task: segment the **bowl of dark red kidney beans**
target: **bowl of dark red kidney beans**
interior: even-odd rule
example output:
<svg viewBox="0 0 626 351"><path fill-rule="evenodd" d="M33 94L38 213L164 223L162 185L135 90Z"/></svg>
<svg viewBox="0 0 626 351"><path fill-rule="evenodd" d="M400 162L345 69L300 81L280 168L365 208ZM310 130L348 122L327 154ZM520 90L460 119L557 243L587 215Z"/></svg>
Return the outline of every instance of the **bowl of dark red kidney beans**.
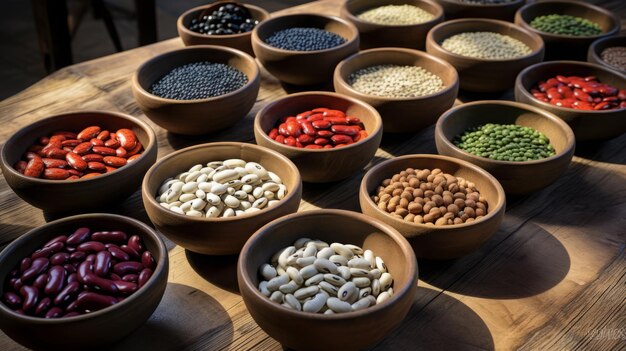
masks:
<svg viewBox="0 0 626 351"><path fill-rule="evenodd" d="M153 229L134 219L122 216L103 213L73 216L54 221L30 231L14 241L0 253L0 328L15 341L27 347L37 349L87 349L99 347L116 341L128 334L145 322L158 306L167 284L168 268L168 258L166 246Z"/></svg>

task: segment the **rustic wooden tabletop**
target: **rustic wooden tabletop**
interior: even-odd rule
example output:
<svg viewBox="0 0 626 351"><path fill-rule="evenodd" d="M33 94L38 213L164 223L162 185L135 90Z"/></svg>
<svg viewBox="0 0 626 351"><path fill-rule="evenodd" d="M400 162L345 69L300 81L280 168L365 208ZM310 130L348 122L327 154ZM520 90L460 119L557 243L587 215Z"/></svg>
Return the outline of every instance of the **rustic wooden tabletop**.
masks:
<svg viewBox="0 0 626 351"><path fill-rule="evenodd" d="M576 349L626 349L626 135L601 143L577 145L576 155L566 173L556 182L545 189L528 196L508 199L506 215L499 231L478 251L460 259L446 262L419 261L419 288L411 311L399 327L373 349L403 350L408 349ZM161 304L146 324L113 348L123 350L152 349L162 350L281 349L280 345L261 330L248 313L237 291L235 268L237 257L206 257L188 252L168 241L170 260L169 283ZM266 103L286 94L279 82L265 72L257 103L245 119L226 131L202 137L183 137L170 134L148 121L133 100L130 85L131 75L144 60L184 45L177 38L61 69L22 92L0 103L0 140L4 142L18 129L44 116L74 110L96 109L120 111L139 117L151 124L159 138L159 157L194 144L218 141L253 142L253 116ZM2 247L23 233L54 218L24 202L13 193L2 176L0 180L0 243ZM358 211L358 186L366 169L341 182L325 185L305 184L301 211L319 208L339 208ZM415 153L436 153L432 126L414 135L387 136L369 167L390 157ZM105 211L127 215L149 223L138 189L128 200ZM340 0L324 0L281 11L338 14ZM626 19L624 1L593 1L615 11ZM0 350L19 350L24 349L0 332ZM478 98L460 96L463 102ZM499 98L512 98L510 92Z"/></svg>

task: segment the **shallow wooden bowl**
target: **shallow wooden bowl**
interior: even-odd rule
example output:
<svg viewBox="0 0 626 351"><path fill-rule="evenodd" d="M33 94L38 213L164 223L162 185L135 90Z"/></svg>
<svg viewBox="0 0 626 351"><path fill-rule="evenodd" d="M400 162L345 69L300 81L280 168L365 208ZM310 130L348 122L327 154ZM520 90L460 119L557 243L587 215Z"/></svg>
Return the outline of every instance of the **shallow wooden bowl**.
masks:
<svg viewBox="0 0 626 351"><path fill-rule="evenodd" d="M360 185L359 196L361 211L365 214L391 225L409 240L418 258L440 260L457 258L475 251L497 231L504 216L506 199L504 191L500 184L493 176L483 169L466 161L446 156L425 154L417 154L401 156L385 161L370 169L364 177ZM456 176L462 177L474 183L480 194L486 198L488 205L488 213L482 218L473 222L455 225L438 226L412 223L394 217L379 208L370 197L384 180L410 167L416 169L430 169L439 168L444 172Z"/></svg>
<svg viewBox="0 0 626 351"><path fill-rule="evenodd" d="M610 64L603 60L601 56L602 52L606 49L612 47L626 47L626 35L619 36L611 37L606 37L595 40L589 47L587 57L587 61L591 63L599 64L611 69L618 71L622 73L626 73L626 70L622 70L617 67Z"/></svg>
<svg viewBox="0 0 626 351"><path fill-rule="evenodd" d="M556 116L539 108L515 102L505 101L479 101L458 106L443 114L437 123L435 131L435 139L438 152L443 155L454 157L468 161L484 169L497 178L508 195L518 195L527 194L542 189L556 180L567 168L574 154L575 142L574 135L570 127ZM533 128L547 136L557 155L543 159L523 162L500 161L474 155L459 148L453 144L453 140L468 129L482 125L488 123L515 124Z"/></svg>
<svg viewBox="0 0 626 351"><path fill-rule="evenodd" d="M197 18L205 11L208 14L224 4L219 2L196 7L183 13L177 20L177 31L185 46L202 45L219 45L229 47L243 51L250 55L254 55L251 43L251 35L252 31L243 33L228 35L207 35L195 32L189 29L192 19ZM260 7L247 4L240 4L249 10L252 17L260 22L265 20L271 16L267 11Z"/></svg>
<svg viewBox="0 0 626 351"><path fill-rule="evenodd" d="M444 17L442 8L436 3L430 0L386 0L382 1L374 0L348 0L342 5L340 15L355 25L358 29L360 37L360 50L381 47L399 47L423 50L425 47L426 36L429 30L437 24L442 22ZM362 20L357 17L357 15L372 8L388 5L404 5L406 4L415 6L434 15L433 19L424 23L409 25L383 25Z"/></svg>
<svg viewBox="0 0 626 351"><path fill-rule="evenodd" d="M253 319L265 332L285 346L299 350L351 350L364 349L385 337L391 330L401 323L411 307L417 288L418 271L415 256L408 242L392 227L374 219L355 212L340 210L318 210L303 212L279 218L259 229L248 241L240 254L237 268L239 288L244 302ZM360 311L330 315L302 312L286 308L270 300L259 292L258 287L259 282L258 271L261 264L268 263L275 252L290 245L301 237L358 245L365 249L369 249L382 258L394 280L393 285L394 295L386 302Z"/></svg>
<svg viewBox="0 0 626 351"><path fill-rule="evenodd" d="M458 72L460 79L460 89L476 92L493 92L502 91L513 88L516 75L523 69L528 66L542 61L544 54L544 45L542 39L536 34L508 22L486 19L459 19L442 23L434 27L428 34L426 46L428 53L449 62ZM458 55L442 48L441 44L444 40L454 35L466 32L482 32L484 31L497 33L510 36L523 42L532 50L530 54L519 58L503 60L480 59Z"/></svg>
<svg viewBox="0 0 626 351"><path fill-rule="evenodd" d="M49 212L84 212L89 209L123 201L137 190L145 173L157 159L157 142L155 133L149 125L127 114L109 111L77 111L44 118L24 127L13 134L5 143L0 154L0 166L7 183L18 196L31 205ZM133 130L144 148L143 156L115 171L100 176L76 180L50 180L25 176L14 169L14 165L38 138L56 131L65 131L79 132L87 126L98 125L107 130L116 131L121 128L127 128ZM102 189L114 189L114 191L106 191Z"/></svg>
<svg viewBox="0 0 626 351"><path fill-rule="evenodd" d="M351 23L338 17L315 14L294 14L274 17L263 22L256 26L252 34L252 46L255 54L261 64L274 76L280 81L290 84L302 86L320 84L328 82L332 79L332 74L336 65L346 57L358 51L359 47L359 34L357 28ZM295 51L279 49L264 42L275 32L294 27L310 27L322 29L339 35L347 40L341 45L326 50L306 51Z"/></svg>
<svg viewBox="0 0 626 351"><path fill-rule="evenodd" d="M244 118L255 103L260 86L260 78L259 69L254 59L249 55L241 51L230 48L219 46L198 45L163 53L143 63L134 74L132 80L132 91L136 102L149 119L161 127L173 133L191 135L206 134L227 128ZM239 89L224 95L204 99L186 100L167 99L152 94L148 91L152 85L175 68L187 64L202 61L226 64L236 68L247 76L249 82Z"/></svg>
<svg viewBox="0 0 626 351"><path fill-rule="evenodd" d="M435 0L443 8L447 19L468 18L485 18L503 20L512 22L516 11L526 3L526 0L514 0L506 3L485 5L465 3L455 0Z"/></svg>
<svg viewBox="0 0 626 351"><path fill-rule="evenodd" d="M3 294L4 281L9 273L24 258L48 241L61 234L69 234L81 227L88 227L93 230L120 230L130 234L139 235L152 254L157 263L154 273L145 285L123 301L105 309L74 317L50 319L27 316L16 313L0 302L0 327L10 338L28 348L40 350L62 349L67 350L85 350L112 344L129 334L142 325L152 314L160 302L166 287L169 267L168 252L162 240L153 229L141 222L131 218L112 214L96 213L68 217L45 224L26 233L7 246L0 254L0 295Z"/></svg>
<svg viewBox="0 0 626 351"><path fill-rule="evenodd" d="M604 66L590 63L571 61L553 61L533 65L525 69L518 75L515 86L515 97L516 101L535 106L552 113L559 117L569 124L575 135L577 141L601 140L616 137L626 132L626 109L622 109L599 111L587 111L561 107L544 102L534 98L530 91L539 81L559 75L574 75L583 77L596 76L600 81L622 89L626 89L626 74L615 71Z"/></svg>
<svg viewBox="0 0 626 351"><path fill-rule="evenodd" d="M544 42L546 51L545 60L577 60L584 61L586 57L588 48L593 41L604 37L616 35L619 31L621 26L619 17L613 13L600 7L581 1L560 0L556 1L545 1L530 3L521 8L516 12L515 19L515 24L540 35ZM538 16L548 15L550 14L558 14L575 16L584 18L599 24L604 33L594 36L571 36L554 34L537 30L530 26L531 21Z"/></svg>
<svg viewBox="0 0 626 351"><path fill-rule="evenodd" d="M297 211L302 196L302 184L298 170L290 160L275 151L252 144L233 142L220 142L191 146L168 155L157 162L145 175L142 186L142 195L147 214L157 230L174 242L188 250L201 254L218 255L238 254L247 239L259 228L274 219ZM161 206L155 198L158 190L164 180L186 171L196 164L205 164L212 161L221 161L232 158L238 158L251 162L256 162L278 175L287 187L288 194L276 205L256 212L235 217L221 218L190 217L173 212Z"/></svg>
<svg viewBox="0 0 626 351"><path fill-rule="evenodd" d="M337 92L356 98L369 104L378 110L383 120L383 126L384 132L399 133L406 133L415 132L433 124L442 113L453 106L459 89L459 79L456 69L445 61L421 51L397 48L380 48L363 51L348 58L340 63L334 71L334 87ZM381 64L389 64L419 66L440 77L444 84L444 89L434 94L426 96L413 98L393 98L364 94L352 88L349 83L349 76L357 70Z"/></svg>
<svg viewBox="0 0 626 351"><path fill-rule="evenodd" d="M303 181L317 183L331 182L344 179L364 168L374 156L380 144L382 136L382 121L380 116L374 108L366 103L351 97L335 93L325 92L305 92L285 96L268 104L257 113L254 123L254 133L257 144L274 150L288 157L298 168L302 177ZM297 114L318 107L325 107L344 111L347 115L357 117L363 122L365 129L368 133L368 137L348 146L330 149L309 149L292 147L281 144L269 138L268 133L275 127L278 120L284 117L297 115Z"/></svg>

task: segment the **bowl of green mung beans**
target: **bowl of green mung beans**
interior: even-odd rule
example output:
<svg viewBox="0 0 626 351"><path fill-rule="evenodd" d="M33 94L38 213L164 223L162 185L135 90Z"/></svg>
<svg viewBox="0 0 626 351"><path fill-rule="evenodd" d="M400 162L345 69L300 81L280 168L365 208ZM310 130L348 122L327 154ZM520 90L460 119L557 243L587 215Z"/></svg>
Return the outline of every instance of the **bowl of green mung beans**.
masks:
<svg viewBox="0 0 626 351"><path fill-rule="evenodd" d="M540 35L545 42L546 50L546 60L557 60L561 59L585 61L588 47L594 40L615 35L619 32L621 24L618 16L606 9L582 1L556 0L554 1L545 1L528 4L518 10L515 16L515 23L520 26Z"/></svg>
<svg viewBox="0 0 626 351"><path fill-rule="evenodd" d="M536 107L516 102L495 101L480 101L464 104L449 110L441 116L436 125L435 138L438 153L468 161L486 170L499 180L508 195L519 195L528 194L541 189L554 182L567 168L574 154L575 138L572 130L565 122L555 115Z"/></svg>
<svg viewBox="0 0 626 351"><path fill-rule="evenodd" d="M497 92L507 90L512 88L517 74L523 69L528 66L542 61L544 54L544 45L542 40L537 34L508 22L489 19L474 18L447 21L436 26L429 32L426 45L427 52L448 62L458 71L461 89L474 92Z"/></svg>
<svg viewBox="0 0 626 351"><path fill-rule="evenodd" d="M468 18L487 18L508 21L512 21L517 10L521 7L526 4L526 0L436 0L443 8L447 19Z"/></svg>

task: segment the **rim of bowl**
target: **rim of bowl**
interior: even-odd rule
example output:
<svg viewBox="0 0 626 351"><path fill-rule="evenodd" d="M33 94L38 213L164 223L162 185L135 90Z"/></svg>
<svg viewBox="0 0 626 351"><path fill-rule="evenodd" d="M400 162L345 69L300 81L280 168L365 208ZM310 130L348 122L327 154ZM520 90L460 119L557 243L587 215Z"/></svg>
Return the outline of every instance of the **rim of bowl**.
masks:
<svg viewBox="0 0 626 351"><path fill-rule="evenodd" d="M431 20L419 23L402 25L389 25L372 22L360 19L359 17L348 9L348 3L352 0L348 0L343 3L342 7L345 11L350 21L373 26L379 26L382 28L414 28L422 26L427 26L439 22L444 19L444 11L442 7L437 3L433 1L427 0L415 0L413 2L426 3L436 8L436 13L431 13L421 8L424 11L429 13L434 16ZM385 4L386 1L382 1L371 8L371 9L383 6L390 5L396 5L394 4ZM420 7L413 4L406 4L412 6ZM515 0L520 1L522 0Z"/></svg>
<svg viewBox="0 0 626 351"><path fill-rule="evenodd" d="M396 223L404 225L409 225L421 229L425 228L436 231L469 227L483 222L493 217L505 208L506 200L506 195L504 190L498 180L488 172L482 168L467 161L448 156L433 154L411 154L395 157L381 162L367 171L363 178L359 187L359 192L366 194L369 205L381 214L387 216ZM387 164L404 160L417 158L422 159L440 159L458 164L463 167L472 169L488 179L491 184L495 187L498 199L495 208L489 210L487 214L478 220L467 223L440 226L421 224L406 221L394 217L389 213L381 210L371 198L371 194L366 187L367 180L372 177L374 173Z"/></svg>
<svg viewBox="0 0 626 351"><path fill-rule="evenodd" d="M525 1L527 0L513 0L509 2L505 3L491 4L481 4L467 3L463 3L457 0L438 0L438 1L446 3L458 5L468 7L474 7L478 8L487 7L495 8L504 7L510 6L515 4L516 5Z"/></svg>
<svg viewBox="0 0 626 351"><path fill-rule="evenodd" d="M213 35L209 36L192 31L182 23L183 18L189 15L194 12L198 11L202 11L222 4L219 2L215 2L210 4L198 6L190 9L186 11L178 17L177 22L177 27L187 34L199 38L213 38L217 39L234 38L243 37L247 35L251 35L252 30L248 32L231 34L219 35ZM261 7L249 4L240 3L240 5L249 8L256 10L262 13L266 17L259 20L259 24L263 21L268 19L271 17L270 13Z"/></svg>
<svg viewBox="0 0 626 351"><path fill-rule="evenodd" d="M21 128L12 135L4 144L0 152L0 156L1 162L5 165L9 172L18 177L24 179L45 184L67 184L81 182L86 182L103 178L113 174L116 174L132 166L143 157L144 153L156 146L156 135L153 129L146 123L133 116L124 113L113 111L89 110L78 110L54 115L36 121ZM26 176L14 169L12 165L7 162L6 145L13 143L15 139L21 138L27 128L42 126L50 123L54 119L69 115L75 115L79 118L81 114L98 114L105 118L109 115L113 115L128 120L140 127L147 132L149 141L148 145L143 145L144 150L141 157L131 163L119 168L112 172L104 173L96 177L92 177L88 178L71 180L53 180Z"/></svg>
<svg viewBox="0 0 626 351"><path fill-rule="evenodd" d="M143 62L135 71L132 77L132 86L134 86L136 91L145 97L159 102L177 104L194 104L218 101L241 93L250 87L255 82L260 79L260 74L258 65L255 60L251 56L244 52L230 47L215 45L193 45L165 52L151 58ZM210 52L213 51L220 51L227 52L252 63L254 69L253 76L241 87L228 93L212 97L200 99L196 99L180 100L160 97L147 91L139 82L139 74L149 65L161 60L166 57L176 55L185 50L204 51ZM235 69L245 75L238 67L226 64ZM203 60L213 63L209 58ZM172 71L170 70L166 75Z"/></svg>
<svg viewBox="0 0 626 351"><path fill-rule="evenodd" d="M571 64L576 65L587 66L591 68L604 70L608 73L620 76L626 80L626 74L623 74L617 70L611 69L603 65L588 62L578 61L548 61L544 62L541 62L527 67L520 72L516 78L515 85L522 94L531 99L535 103L544 108L553 108L558 111L567 112L574 112L586 114L611 114L621 110L626 111L626 108L607 110L584 110L562 107L545 102L535 98L526 88L522 83L522 77L538 67L547 65Z"/></svg>
<svg viewBox="0 0 626 351"><path fill-rule="evenodd" d="M215 142L190 146L169 154L159 160L151 166L144 176L141 187L142 193L146 192L148 201L161 212L183 219L200 222L229 222L238 220L251 218L256 216L284 206L289 200L301 192L302 186L302 182L300 174L295 164L285 156L273 150L259 145L240 142ZM155 195L148 192L148 179L152 177L157 168L161 167L164 162L173 158L179 157L187 152L198 149L208 149L219 146L236 147L240 149L245 148L257 149L271 156L279 159L292 169L290 171L297 175L296 182L296 186L282 199L274 207L267 207L258 211L243 214L239 216L210 218L204 217L195 217L177 213L165 208L156 200ZM163 184L164 178L160 184Z"/></svg>
<svg viewBox="0 0 626 351"><path fill-rule="evenodd" d="M525 5L518 10L516 14L520 21L534 32L539 33L543 36L555 39L591 39L614 35L620 31L620 26L621 20L611 12L601 7L581 1L567 1L551 0L553 1L532 2ZM557 3L574 6L574 7L579 6L594 10L612 19L614 25L607 31L597 35L587 36L589 35L581 36L577 36L556 34L539 30L533 27L523 18L522 13L531 7L540 4L544 4L546 3ZM585 19L585 17L577 16Z"/></svg>
<svg viewBox="0 0 626 351"><path fill-rule="evenodd" d="M251 246L266 236L268 231L281 222L286 221L291 221L302 217L324 215L334 215L348 217L364 222L378 229L382 233L393 240L408 257L408 259L405 266L411 274L408 282L399 290L394 289L394 294L387 302L375 305L362 310L346 313L332 314L328 315L319 313L312 313L288 309L284 309L284 312L295 317L303 316L317 320L327 320L359 318L385 308L391 303L395 302L408 293L414 284L418 284L418 263L413 250L406 238L391 226L375 218L356 212L339 209L323 209L295 213L280 217L266 224L255 232L247 241L241 251L240 257L238 261L237 268L246 286L250 288L256 298L261 301L260 303L273 308L284 308L271 300L266 296L262 295L258 289L252 282L251 277L248 276L244 267L248 265L247 257L245 253L251 250Z"/></svg>
<svg viewBox="0 0 626 351"><path fill-rule="evenodd" d="M46 228L78 220L92 218L98 218L104 221L110 220L133 223L135 225L140 227L143 231L141 235L147 235L155 239L160 256L152 275L143 287L142 287L122 301L103 309L78 316L55 318L47 318L24 315L15 312L9 308L4 303L0 303L0 310L11 315L15 318L24 319L39 324L62 324L68 321L74 322L88 319L97 318L114 310L122 308L134 302L139 298L137 293L141 290L145 291L154 288L156 276L156 272L163 270L166 260L169 260L168 255L168 251L163 241L154 229L142 222L133 218L116 214L104 213L90 213L61 218L32 229L19 237L12 242L0 252L3 254L9 250L20 246L25 242L30 241L42 228ZM1 280L7 277L0 277Z"/></svg>
<svg viewBox="0 0 626 351"><path fill-rule="evenodd" d="M335 69L335 75L351 92L351 93L360 97L369 98L373 98L388 101L419 101L443 95L458 86L460 82L456 68L446 61L426 52L407 48L385 47L383 48L376 48L360 51L348 57L340 62ZM391 97L375 95L363 93L353 88L351 84L343 78L340 72L349 61L354 60L375 52L397 52L409 54L415 57L423 57L431 60L443 65L454 72L454 82L441 90L432 94L415 97ZM415 67L420 67L426 70L423 66L411 65ZM430 74L435 74L431 72L427 70ZM349 73L351 74L355 72L354 71ZM376 65L382 65L383 63Z"/></svg>
<svg viewBox="0 0 626 351"><path fill-rule="evenodd" d="M314 153L331 152L339 152L360 146L382 132L383 124L382 118L376 109L365 102L355 98L335 92L315 91L308 91L286 95L269 103L257 112L254 121L254 128L262 132L260 134L262 138L285 150L296 150L300 152L310 152ZM376 126L373 131L369 132L367 137L356 142L340 148L320 149L310 149L293 147L281 144L270 138L267 132L262 129L260 124L260 120L267 110L282 101L294 97L306 96L307 94L312 96L319 95L331 96L339 98L361 106L365 108L371 112L376 122Z"/></svg>
<svg viewBox="0 0 626 351"><path fill-rule="evenodd" d="M477 160L490 162L499 165L513 165L517 166L541 164L550 162L557 159L570 152L575 148L575 136L572 130L566 122L552 113L543 109L530 105L519 102L499 100L482 100L463 104L452 108L441 115L436 124L436 133L442 135L442 140L445 144L468 157ZM564 134L568 142L563 151L549 157L537 160L523 161L510 161L494 160L490 158L479 156L468 152L458 147L446 137L443 137L441 129L444 122L451 115L459 110L466 108L481 105L494 105L510 107L514 107L526 110L542 117L556 123Z"/></svg>
<svg viewBox="0 0 626 351"><path fill-rule="evenodd" d="M427 36L427 41L431 42L447 54L456 58L479 62L488 62L492 63L499 62L509 62L520 61L531 57L545 50L545 44L539 35L527 29L509 22L494 19L480 18L461 18L443 22L437 25L430 30ZM471 22L484 24L489 23L507 27L515 31L522 32L536 39L538 39L541 44L540 48L532 51L526 55L508 59L493 59L479 58L457 54L442 47L442 44L434 40L433 33L441 28L465 22L466 23ZM525 45L530 48L527 42L517 39ZM503 35L508 36L499 32L491 31L491 32ZM448 36L445 40L452 36ZM460 32L463 33L470 31Z"/></svg>
<svg viewBox="0 0 626 351"><path fill-rule="evenodd" d="M602 54L598 50L598 46L605 43L605 42L614 40L617 41L621 40L624 42L624 46L626 46L626 34L623 35L613 36L608 36L599 38L594 41L590 45L588 52L594 58L600 62L603 62L602 66L603 65L619 72L625 72L607 62L600 56ZM616 47L620 46L619 43L618 45L610 46L604 49L612 47Z"/></svg>
<svg viewBox="0 0 626 351"><path fill-rule="evenodd" d="M266 50L284 54L295 55L300 55L319 54L333 51L334 50L342 49L351 45L359 39L359 33L357 28L350 22L339 17L335 16L325 15L307 12L307 13L288 14L269 18L255 26L252 32L252 38L261 46ZM258 36L258 29L272 21L277 21L287 17L298 17L300 16L311 16L328 19L332 21L338 22L350 28L353 32L354 36L349 39L347 37L345 42L339 45L326 49L321 50L305 51L288 50L275 47L268 44ZM294 28L296 27L290 27L284 29ZM341 37L338 33L333 33Z"/></svg>

